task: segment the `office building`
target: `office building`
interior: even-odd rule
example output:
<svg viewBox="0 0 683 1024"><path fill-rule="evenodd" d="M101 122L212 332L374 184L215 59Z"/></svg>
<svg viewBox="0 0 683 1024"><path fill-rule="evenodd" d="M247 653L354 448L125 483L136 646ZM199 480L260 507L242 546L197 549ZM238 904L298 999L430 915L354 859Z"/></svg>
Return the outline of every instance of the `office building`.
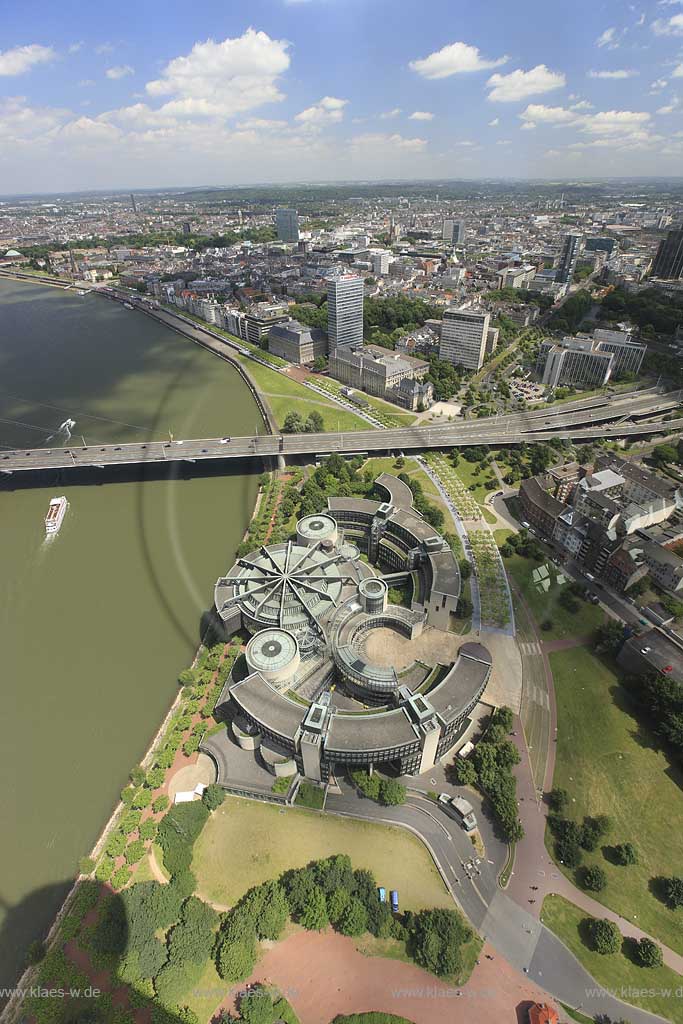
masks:
<svg viewBox="0 0 683 1024"><path fill-rule="evenodd" d="M333 271L328 278L328 335L330 353L338 348L353 345L361 345L363 341L363 312L364 282L362 278L349 272L341 271Z"/></svg>
<svg viewBox="0 0 683 1024"><path fill-rule="evenodd" d="M555 281L563 284L570 284L572 280L575 267L578 255L581 236L577 234L571 233L565 236L561 252L559 258L555 276Z"/></svg>
<svg viewBox="0 0 683 1024"><path fill-rule="evenodd" d="M666 239L661 239L652 267L652 276L665 279L679 279L683 277L683 225L679 228L669 231Z"/></svg>
<svg viewBox="0 0 683 1024"><path fill-rule="evenodd" d="M589 253L600 252L605 252L609 258L613 255L617 244L615 239L610 237L595 236L593 237L588 237L585 242L585 251Z"/></svg>
<svg viewBox="0 0 683 1024"><path fill-rule="evenodd" d="M464 242L465 234L465 226L464 221L447 218L442 222L442 239L449 244L454 245Z"/></svg>
<svg viewBox="0 0 683 1024"><path fill-rule="evenodd" d="M320 356L324 356L327 351L327 338L322 330L305 326L294 320L285 320L270 327L268 334L268 350L272 353L293 363L300 364L311 364Z"/></svg>
<svg viewBox="0 0 683 1024"><path fill-rule="evenodd" d="M377 346L369 345L356 347L340 346L330 355L329 371L332 376L347 386L390 401L407 408L415 409L422 405L425 409L432 404L433 387L429 381L422 387L411 387L411 382L421 383L429 370L429 363L425 360L398 353Z"/></svg>
<svg viewBox="0 0 683 1024"><path fill-rule="evenodd" d="M387 275L389 273L389 269L392 259L391 253L384 251L382 252L376 252L372 254L371 259L373 274L378 277Z"/></svg>
<svg viewBox="0 0 683 1024"><path fill-rule="evenodd" d="M298 215L297 210L290 208L278 208L276 211L276 225L278 240L288 242L299 242L299 236Z"/></svg>
<svg viewBox="0 0 683 1024"><path fill-rule="evenodd" d="M601 386L611 378L617 378L629 373L637 374L640 370L647 348L646 344L634 341L629 333L596 328L592 336L583 334L568 336L559 341L546 341L541 344L537 365L537 372L543 383L552 388L566 384L588 384Z"/></svg>
<svg viewBox="0 0 683 1024"><path fill-rule="evenodd" d="M490 314L481 310L463 309L452 307L444 311L441 333L439 353L440 358L454 365L460 365L468 369L479 370L483 364L486 353L489 332Z"/></svg>

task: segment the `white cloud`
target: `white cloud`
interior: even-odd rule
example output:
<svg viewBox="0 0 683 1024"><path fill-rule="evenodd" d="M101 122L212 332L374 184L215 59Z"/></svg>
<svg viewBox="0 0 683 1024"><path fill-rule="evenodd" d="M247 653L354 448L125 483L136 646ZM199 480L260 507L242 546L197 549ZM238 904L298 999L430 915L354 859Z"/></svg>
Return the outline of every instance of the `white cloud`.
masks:
<svg viewBox="0 0 683 1024"><path fill-rule="evenodd" d="M655 95L662 92L664 88L668 85L668 81L662 78L656 80L651 83L649 91L651 95ZM683 65L680 66L683 68Z"/></svg>
<svg viewBox="0 0 683 1024"><path fill-rule="evenodd" d="M430 121L434 120L435 115L433 113L425 111L415 111L409 115L409 119L419 121Z"/></svg>
<svg viewBox="0 0 683 1024"><path fill-rule="evenodd" d="M613 110L585 116L582 120L581 128L588 133L603 136L615 136L641 130L651 120L651 115L646 112L618 111Z"/></svg>
<svg viewBox="0 0 683 1024"><path fill-rule="evenodd" d="M116 66L113 66L107 69L105 73L107 78L111 80L118 80L134 74L134 69L129 65L120 65Z"/></svg>
<svg viewBox="0 0 683 1024"><path fill-rule="evenodd" d="M497 118L492 119L488 124L489 127L496 127L498 126L500 122L499 118L495 117Z"/></svg>
<svg viewBox="0 0 683 1024"><path fill-rule="evenodd" d="M518 116L526 122L553 124L571 123L577 121L577 115L575 111L560 107L552 107L539 104L531 104Z"/></svg>
<svg viewBox="0 0 683 1024"><path fill-rule="evenodd" d="M490 91L488 99L495 102L511 102L520 100L532 95L544 93L566 86L566 78L563 73L551 71L546 65L541 64L527 71L519 69L504 75L497 73L490 77L486 84Z"/></svg>
<svg viewBox="0 0 683 1024"><path fill-rule="evenodd" d="M363 150L367 148L390 148L405 151L420 152L428 145L426 139L416 138L407 138L397 133L392 134L374 133L367 133L351 138L351 146Z"/></svg>
<svg viewBox="0 0 683 1024"><path fill-rule="evenodd" d="M37 44L29 44L4 51L0 51L0 76L14 76L24 74L36 65L47 63L55 59L56 54L53 48Z"/></svg>
<svg viewBox="0 0 683 1024"><path fill-rule="evenodd" d="M594 105L588 101L584 100L580 100L580 101L573 103L571 109L575 111L589 110L593 108ZM576 97L570 97L571 99Z"/></svg>
<svg viewBox="0 0 683 1024"><path fill-rule="evenodd" d="M590 78L597 79L617 80L622 79L627 79L638 75L639 71L632 69L618 69L616 70L591 70L587 73Z"/></svg>
<svg viewBox="0 0 683 1024"><path fill-rule="evenodd" d="M652 31L657 35L663 36L668 35L676 36L683 35L683 13L673 15L673 16L667 19L657 19L651 23Z"/></svg>
<svg viewBox="0 0 683 1024"><path fill-rule="evenodd" d="M0 139L5 150L10 143L19 143L34 139L44 139L48 133L59 125L68 112L57 109L30 107L25 96L10 97L0 98Z"/></svg>
<svg viewBox="0 0 683 1024"><path fill-rule="evenodd" d="M596 41L596 46L600 48L617 49L619 44L617 40L617 30L613 27L609 27L600 35Z"/></svg>
<svg viewBox="0 0 683 1024"><path fill-rule="evenodd" d="M83 41L79 41L73 43L69 45L67 51L69 54L73 54L79 52L82 48L84 44Z"/></svg>
<svg viewBox="0 0 683 1024"><path fill-rule="evenodd" d="M392 119L397 117L402 113L402 109L397 107L391 110L383 112L378 116L382 119Z"/></svg>
<svg viewBox="0 0 683 1024"><path fill-rule="evenodd" d="M226 117L271 102L281 101L284 97L277 86L277 79L289 68L288 41L272 39L264 32L248 28L242 36L216 42L212 39L195 44L188 55L174 58L166 66L158 79L148 82L146 88L148 95L155 97L171 97L160 110L175 116L211 116Z"/></svg>
<svg viewBox="0 0 683 1024"><path fill-rule="evenodd" d="M348 104L348 100L325 96L317 103L305 109L295 116L295 120L308 126L317 127L327 124L341 121L344 113L344 107Z"/></svg>
<svg viewBox="0 0 683 1024"><path fill-rule="evenodd" d="M114 47L110 42L105 42L96 46L94 52L99 55L103 55L111 53L114 51Z"/></svg>
<svg viewBox="0 0 683 1024"><path fill-rule="evenodd" d="M675 112L680 106L680 102L677 96L673 96L669 104L665 105L657 109L656 112L659 115L667 115Z"/></svg>
<svg viewBox="0 0 683 1024"><path fill-rule="evenodd" d="M509 58L505 56L493 59L484 58L477 47L459 41L447 45L424 58L409 62L409 68L427 79L438 79L447 77L457 74L491 69L505 63Z"/></svg>
<svg viewBox="0 0 683 1024"><path fill-rule="evenodd" d="M673 78L683 78L683 62L676 66L672 73Z"/></svg>

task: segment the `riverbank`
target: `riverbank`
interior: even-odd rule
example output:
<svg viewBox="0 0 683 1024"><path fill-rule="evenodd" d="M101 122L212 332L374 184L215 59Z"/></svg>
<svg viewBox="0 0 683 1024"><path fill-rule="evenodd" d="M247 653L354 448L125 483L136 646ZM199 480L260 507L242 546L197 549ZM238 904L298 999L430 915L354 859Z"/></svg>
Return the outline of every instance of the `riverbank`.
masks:
<svg viewBox="0 0 683 1024"><path fill-rule="evenodd" d="M5 677L3 704L5 731L0 766L5 783L0 794L0 817L4 827L2 905L0 912L0 988L10 986L23 966L23 950L46 932L71 888L77 862L97 841L132 766L145 751L176 694L174 679L195 654L215 578L230 564L254 511L258 474L228 466L218 477L169 472L164 478L117 479L102 487L52 472L31 487L0 491L0 563L4 567L0 611ZM235 370L153 322L90 296L78 297L61 289L0 281L0 314L3 324L0 442L12 449L45 442L69 419L90 443L135 442L173 430L178 435L236 433L243 422L262 422L257 405ZM57 539L45 545L43 519L51 496L64 493L70 507Z"/></svg>

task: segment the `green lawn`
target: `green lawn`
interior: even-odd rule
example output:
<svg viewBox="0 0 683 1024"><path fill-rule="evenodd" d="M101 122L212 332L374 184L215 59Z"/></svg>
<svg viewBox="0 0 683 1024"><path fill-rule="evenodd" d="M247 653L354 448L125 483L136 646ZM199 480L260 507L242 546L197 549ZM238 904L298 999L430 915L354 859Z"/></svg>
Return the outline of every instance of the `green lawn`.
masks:
<svg viewBox="0 0 683 1024"><path fill-rule="evenodd" d="M317 411L323 415L326 431L350 431L371 429L370 425L364 420L304 386L282 373L271 369L242 356L237 356L267 400L278 424L281 427L288 412L295 411L305 418L310 412Z"/></svg>
<svg viewBox="0 0 683 1024"><path fill-rule="evenodd" d="M446 517L446 523L450 524L450 513L433 481L414 458L406 457L404 466L400 468L395 465L396 459L392 457L369 458L363 465L363 471L368 470L376 477L384 473L396 476L404 474L420 482L425 495L431 503L439 507ZM446 530L452 528L447 525Z"/></svg>
<svg viewBox="0 0 683 1024"><path fill-rule="evenodd" d="M669 968L641 968L635 964L623 953L601 955L593 951L584 941L582 923L588 915L558 895L552 895L545 898L542 910L542 921L553 931L578 959L595 980L598 986L621 992L623 986L631 991L629 997L621 996L625 1001L664 1018L676 1024L683 1022L683 998L680 994L683 978ZM633 992L653 989L658 994L651 996L636 996Z"/></svg>
<svg viewBox="0 0 683 1024"><path fill-rule="evenodd" d="M581 597L577 598L580 607L573 613L564 608L559 599L563 590L567 588L570 582L560 585L556 583L557 570L548 559L537 561L516 554L504 560L507 572L523 595L538 625L547 619L553 623L552 629L540 633L543 639L559 639L569 637L583 637L591 635L603 621L605 614L601 608L586 601ZM550 565L551 586L548 591L537 590L532 578L533 570L542 565Z"/></svg>
<svg viewBox="0 0 683 1024"><path fill-rule="evenodd" d="M499 489L498 481L492 466L485 467L477 463L472 463L461 457L455 470L457 475L466 487L474 484L475 490L471 492L475 500L481 504L488 493L497 491ZM484 481L492 481L496 485L487 489L484 485Z"/></svg>
<svg viewBox="0 0 683 1024"><path fill-rule="evenodd" d="M417 838L397 828L335 817L297 808L283 809L273 805L227 797L224 803L210 818L195 845L192 869L197 878L199 895L221 905L233 905L249 887L278 876L287 869L338 853L349 854L355 867L364 867L373 871L379 884L400 890L401 908L415 910L426 907L452 907L453 903L426 849Z"/></svg>
<svg viewBox="0 0 683 1024"><path fill-rule="evenodd" d="M574 801L571 814L579 820L585 815L608 814L614 823L606 845L629 841L637 848L639 864L626 867L612 865L601 851L585 855L585 864L599 863L607 874L607 887L595 897L630 921L637 915L637 926L683 954L683 912L671 912L649 889L653 878L681 873L683 861L683 820L681 790L683 778L632 713L628 700L614 673L586 647L550 654L558 711L558 736L554 785L567 789Z"/></svg>

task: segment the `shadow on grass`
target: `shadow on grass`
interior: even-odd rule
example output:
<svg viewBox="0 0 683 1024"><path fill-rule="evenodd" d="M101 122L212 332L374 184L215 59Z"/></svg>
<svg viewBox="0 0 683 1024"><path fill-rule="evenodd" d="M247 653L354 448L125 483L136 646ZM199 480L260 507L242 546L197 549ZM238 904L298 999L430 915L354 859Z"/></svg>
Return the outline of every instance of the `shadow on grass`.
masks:
<svg viewBox="0 0 683 1024"><path fill-rule="evenodd" d="M656 876L649 879L648 884L648 890L657 900L669 909L671 909L667 896L666 884L668 880L663 876Z"/></svg>

